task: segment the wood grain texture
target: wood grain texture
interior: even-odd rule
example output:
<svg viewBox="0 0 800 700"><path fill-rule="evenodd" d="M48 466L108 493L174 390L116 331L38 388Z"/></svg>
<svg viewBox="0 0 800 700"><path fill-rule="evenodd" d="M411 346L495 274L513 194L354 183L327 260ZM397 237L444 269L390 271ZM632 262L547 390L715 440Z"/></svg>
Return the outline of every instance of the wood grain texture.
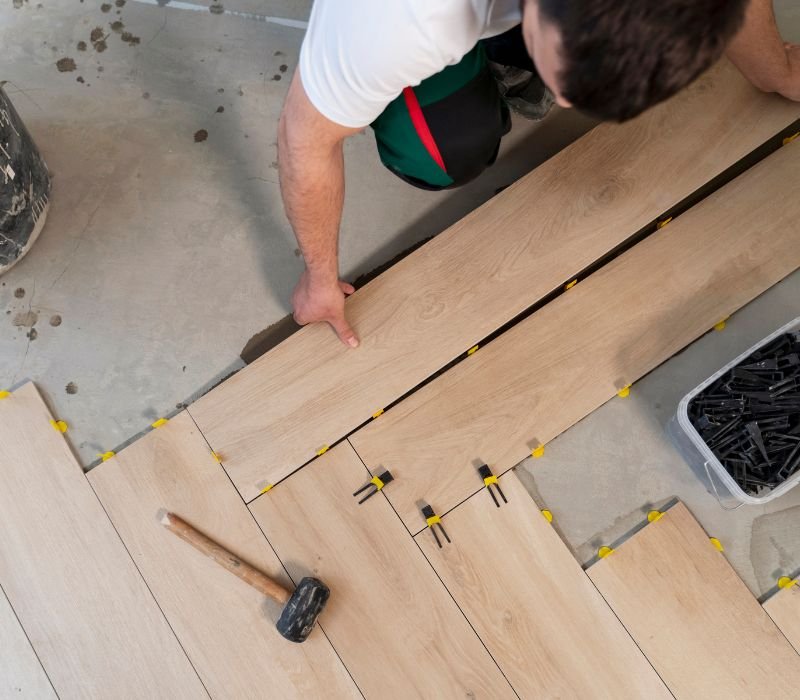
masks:
<svg viewBox="0 0 800 700"><path fill-rule="evenodd" d="M510 473L498 480L509 502L497 508L488 493L477 493L442 519L453 543L440 549L426 530L416 536L417 542L520 697L535 698L672 698L669 692L557 534L541 514L514 473Z"/></svg>
<svg viewBox="0 0 800 700"><path fill-rule="evenodd" d="M4 593L0 589L0 698L19 698L23 700L44 700L57 698L49 681L11 607Z"/></svg>
<svg viewBox="0 0 800 700"><path fill-rule="evenodd" d="M312 458L323 444L332 444L513 317L562 284L799 117L800 105L756 91L727 63L721 64L682 94L625 125L601 125L355 293L347 302L347 313L363 343L354 351L339 344L325 323L304 328L188 408L204 434L223 458L226 469L246 501L256 497L263 482L275 483Z"/></svg>
<svg viewBox="0 0 800 700"><path fill-rule="evenodd" d="M413 533L425 525L414 502L425 498L443 514L481 486L472 465L475 460L487 463L499 475L525 458L538 443L545 444L612 397L626 384L631 384L800 265L800 200L794 194L800 175L800 144L795 142L783 148L496 339L350 437L353 446L372 472L388 467L397 479L387 496Z"/></svg>
<svg viewBox="0 0 800 700"><path fill-rule="evenodd" d="M291 582L243 502L219 465L188 414L182 413L90 472L88 477L211 695L216 698L361 698L360 694L324 635L317 628L303 644L288 643L274 627L282 609L164 528L156 515L161 508L172 510L219 543L291 589Z"/></svg>
<svg viewBox="0 0 800 700"><path fill-rule="evenodd" d="M750 698L795 697L800 683L800 658L709 538L684 505L679 502L655 522L649 524L612 553L589 568L588 575L663 679L676 698Z"/></svg>
<svg viewBox="0 0 800 700"><path fill-rule="evenodd" d="M331 597L320 622L367 700L424 698L515 698L513 691L385 499L378 494L359 506L351 494L370 477L346 440L249 506L296 582L304 575L317 576L331 588Z"/></svg>
<svg viewBox="0 0 800 700"><path fill-rule="evenodd" d="M0 404L0 581L59 698L207 698L206 692L91 489L63 436L50 425L51 416L34 385L28 382Z"/></svg>
<svg viewBox="0 0 800 700"><path fill-rule="evenodd" d="M762 606L798 653L800 653L800 588L796 585L791 588L784 589L769 598Z"/></svg>

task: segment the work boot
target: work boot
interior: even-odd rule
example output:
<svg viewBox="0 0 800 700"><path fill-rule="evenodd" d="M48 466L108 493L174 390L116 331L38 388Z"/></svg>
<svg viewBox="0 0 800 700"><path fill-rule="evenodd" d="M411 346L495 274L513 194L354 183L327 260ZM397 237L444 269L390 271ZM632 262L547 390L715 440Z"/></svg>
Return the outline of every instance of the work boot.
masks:
<svg viewBox="0 0 800 700"><path fill-rule="evenodd" d="M546 87L537 73L520 68L500 64L490 60L488 64L503 99L514 112L527 119L535 121L541 120L548 114L554 103L554 97L550 90Z"/></svg>
<svg viewBox="0 0 800 700"><path fill-rule="evenodd" d="M50 179L46 165L20 118L2 87L0 81L0 275L7 271L24 257L41 232L49 206Z"/></svg>

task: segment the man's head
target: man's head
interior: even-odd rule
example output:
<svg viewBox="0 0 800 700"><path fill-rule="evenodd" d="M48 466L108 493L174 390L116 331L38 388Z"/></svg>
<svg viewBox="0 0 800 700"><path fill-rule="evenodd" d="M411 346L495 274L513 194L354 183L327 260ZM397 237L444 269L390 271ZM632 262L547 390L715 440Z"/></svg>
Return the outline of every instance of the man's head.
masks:
<svg viewBox="0 0 800 700"><path fill-rule="evenodd" d="M620 121L632 118L651 106L669 97L691 82L721 56L727 43L741 26L748 0L523 0L523 37L539 73L562 106L573 106L599 118Z"/></svg>

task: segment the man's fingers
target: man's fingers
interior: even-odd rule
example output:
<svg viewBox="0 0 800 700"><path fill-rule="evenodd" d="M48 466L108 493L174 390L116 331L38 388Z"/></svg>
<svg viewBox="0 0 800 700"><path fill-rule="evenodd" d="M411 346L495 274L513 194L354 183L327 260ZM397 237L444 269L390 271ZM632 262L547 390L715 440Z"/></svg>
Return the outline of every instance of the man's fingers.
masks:
<svg viewBox="0 0 800 700"><path fill-rule="evenodd" d="M353 294L355 290L352 284L340 280L339 283L341 289L344 294L348 295Z"/></svg>
<svg viewBox="0 0 800 700"><path fill-rule="evenodd" d="M353 330L343 315L342 316L329 319L329 322L339 338L344 344L352 348L358 347L359 342Z"/></svg>

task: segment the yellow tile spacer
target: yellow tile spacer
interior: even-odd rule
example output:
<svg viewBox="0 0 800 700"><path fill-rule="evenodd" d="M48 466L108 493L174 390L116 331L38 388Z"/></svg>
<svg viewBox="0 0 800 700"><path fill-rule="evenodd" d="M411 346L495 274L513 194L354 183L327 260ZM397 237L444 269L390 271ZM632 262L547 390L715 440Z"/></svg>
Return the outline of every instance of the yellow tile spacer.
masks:
<svg viewBox="0 0 800 700"><path fill-rule="evenodd" d="M659 230L663 228L669 224L673 219L673 217L669 217L661 221L658 221L656 225L656 229Z"/></svg>
<svg viewBox="0 0 800 700"><path fill-rule="evenodd" d="M267 484L267 485L263 487L260 491L260 495L264 494L270 491L274 486L273 484Z"/></svg>
<svg viewBox="0 0 800 700"><path fill-rule="evenodd" d="M496 475L492 474L491 474L483 479L485 485L487 486L498 483L498 479Z"/></svg>
<svg viewBox="0 0 800 700"><path fill-rule="evenodd" d="M222 458L220 454L215 451L211 450L210 454L216 463L221 464L222 462Z"/></svg>
<svg viewBox="0 0 800 700"><path fill-rule="evenodd" d="M156 429L161 427L167 423L168 419L164 418L160 418L151 424L152 428Z"/></svg>
<svg viewBox="0 0 800 700"><path fill-rule="evenodd" d="M713 326L714 330L719 331L721 331L725 329L727 320L730 318L728 315Z"/></svg>
<svg viewBox="0 0 800 700"><path fill-rule="evenodd" d="M648 521L652 523L657 521L663 517L664 513L657 510L652 510L648 512L647 517Z"/></svg>
<svg viewBox="0 0 800 700"><path fill-rule="evenodd" d="M427 518L426 519L427 526L430 527L441 522L441 519L438 515L434 515Z"/></svg>
<svg viewBox="0 0 800 700"><path fill-rule="evenodd" d="M113 451L107 451L103 453L98 453L97 456L98 457L103 461L101 462L106 462L115 456L116 453Z"/></svg>
<svg viewBox="0 0 800 700"><path fill-rule="evenodd" d="M68 429L68 424L62 420L58 420L50 419L49 422L54 429L61 433L66 433Z"/></svg>
<svg viewBox="0 0 800 700"><path fill-rule="evenodd" d="M715 537L710 537L709 539L712 544L718 551L723 552L724 552L724 548L720 540Z"/></svg>
<svg viewBox="0 0 800 700"><path fill-rule="evenodd" d="M790 136L784 138L782 143L785 147L787 145L796 139L800 136L800 132L798 132Z"/></svg>
<svg viewBox="0 0 800 700"><path fill-rule="evenodd" d="M467 356L473 355L479 349L479 345L476 344L467 351Z"/></svg>
<svg viewBox="0 0 800 700"><path fill-rule="evenodd" d="M316 452L317 457L322 455L329 450L329 446L327 445L323 445L323 446L319 448Z"/></svg>
<svg viewBox="0 0 800 700"><path fill-rule="evenodd" d="M383 407L372 414L372 419L376 419L381 416L384 412L384 411Z"/></svg>
<svg viewBox="0 0 800 700"><path fill-rule="evenodd" d="M376 488L376 490L380 491L385 485L385 484L378 476L374 476L370 479L370 483L372 483Z"/></svg>
<svg viewBox="0 0 800 700"><path fill-rule="evenodd" d="M597 555L600 559L604 559L610 555L615 551L613 548L606 546L601 546L598 550Z"/></svg>
<svg viewBox="0 0 800 700"><path fill-rule="evenodd" d="M791 578L787 576L783 576L778 579L777 583L778 589L788 589L793 587L798 584L798 578Z"/></svg>
<svg viewBox="0 0 800 700"><path fill-rule="evenodd" d="M542 509L541 512L543 516L549 523L553 523L553 517L552 512L546 509Z"/></svg>
<svg viewBox="0 0 800 700"><path fill-rule="evenodd" d="M564 290L567 291L571 289L578 283L578 279L577 278L564 285Z"/></svg>
<svg viewBox="0 0 800 700"><path fill-rule="evenodd" d="M4 390L0 390L0 399L4 399L9 397L11 396L11 392Z"/></svg>
<svg viewBox="0 0 800 700"><path fill-rule="evenodd" d="M630 394L630 390L631 386L632 385L628 384L623 387L617 392L617 396L621 398L627 398Z"/></svg>
<svg viewBox="0 0 800 700"><path fill-rule="evenodd" d="M539 445L531 451L531 456L534 458L540 458L544 455L544 451L545 449L544 445Z"/></svg>

